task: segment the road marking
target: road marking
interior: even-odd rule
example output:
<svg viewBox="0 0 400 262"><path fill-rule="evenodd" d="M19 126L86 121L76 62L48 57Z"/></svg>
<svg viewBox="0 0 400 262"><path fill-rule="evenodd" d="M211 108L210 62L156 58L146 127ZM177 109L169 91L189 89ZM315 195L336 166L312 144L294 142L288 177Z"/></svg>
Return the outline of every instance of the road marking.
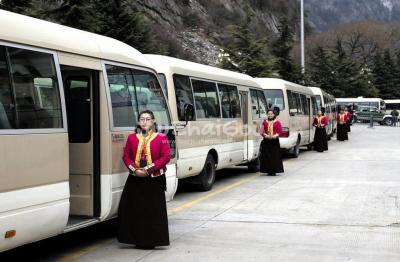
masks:
<svg viewBox="0 0 400 262"><path fill-rule="evenodd" d="M110 239L96 243L92 245L87 246L82 249L79 250L62 256L61 257L58 261L65 262L69 262L74 261L83 256L98 249L99 248L104 245L111 243L114 239Z"/></svg>
<svg viewBox="0 0 400 262"><path fill-rule="evenodd" d="M189 208L212 197L232 189L240 186L241 185L249 182L260 176L259 172L255 175L253 175L247 178L234 183L230 185L225 186L220 189L210 193L206 195L186 202L176 207L169 210L168 211L168 215L172 215Z"/></svg>

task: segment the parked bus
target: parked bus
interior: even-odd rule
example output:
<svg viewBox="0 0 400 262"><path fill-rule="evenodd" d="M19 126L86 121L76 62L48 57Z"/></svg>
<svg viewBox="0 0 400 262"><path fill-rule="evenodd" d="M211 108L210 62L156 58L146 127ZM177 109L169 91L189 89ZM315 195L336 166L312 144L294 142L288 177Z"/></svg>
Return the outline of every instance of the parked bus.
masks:
<svg viewBox="0 0 400 262"><path fill-rule="evenodd" d="M300 147L305 146L309 149L311 149L314 138L314 133L312 124L313 118L317 112L317 106L316 99L312 91L307 87L279 79L271 78L256 78L256 80L264 90L264 93L267 99L268 108L273 108L277 107L281 110L278 118L281 122L283 127L283 133L280 137L280 144L282 149L294 157L298 157Z"/></svg>
<svg viewBox="0 0 400 262"><path fill-rule="evenodd" d="M173 123L182 127L177 132L177 175L178 179L194 177L188 180L198 185L201 190L209 190L214 182L216 169L224 168L237 165L248 165L250 170L256 171L258 167L259 146L262 138L257 132L262 120L266 118L266 102L262 90L252 77L247 75L187 61L159 55L145 55L153 64L167 90L168 101L170 106ZM188 107L194 109L187 122L184 112Z"/></svg>
<svg viewBox="0 0 400 262"><path fill-rule="evenodd" d="M336 131L336 109L337 109L335 97L318 87L309 87L314 94L315 96L318 110L322 110L328 118L329 122L327 127L326 128L327 133L328 137L332 137Z"/></svg>
<svg viewBox="0 0 400 262"><path fill-rule="evenodd" d="M382 125L392 125L392 118L390 114L386 114L386 105L383 99L379 98L367 98L359 97L357 98L336 98L336 102L338 106L344 106L348 108L352 108L354 112L352 121L355 122L359 121L362 122L366 122L370 121L371 116L373 117L373 121L378 123Z"/></svg>
<svg viewBox="0 0 400 262"><path fill-rule="evenodd" d="M153 110L159 125L167 133L173 148L175 140L171 122L170 112L155 71L143 54L123 43L106 37L0 10L0 154L2 158L0 164L0 251L87 226L116 216L120 197L128 172L121 159L127 136L136 128L138 112L144 109ZM173 154L167 173L167 198L171 199L176 189L176 154Z"/></svg>
<svg viewBox="0 0 400 262"><path fill-rule="evenodd" d="M393 110L398 110L396 111L400 112L400 99L392 99L390 100L384 100L386 107L385 113L386 115L390 115Z"/></svg>

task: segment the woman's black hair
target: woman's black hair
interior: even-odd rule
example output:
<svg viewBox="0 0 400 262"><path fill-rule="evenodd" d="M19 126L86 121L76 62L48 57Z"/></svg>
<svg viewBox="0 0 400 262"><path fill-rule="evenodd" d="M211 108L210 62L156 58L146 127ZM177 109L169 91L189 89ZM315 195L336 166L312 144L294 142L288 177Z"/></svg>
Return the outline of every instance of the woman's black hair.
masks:
<svg viewBox="0 0 400 262"><path fill-rule="evenodd" d="M149 114L154 121L155 119L154 113L150 110L144 110L142 111L138 114L138 120L137 118L138 123L139 123L141 115L145 114ZM158 126L156 122L154 122L153 129L153 131L157 132L158 130ZM136 131L139 132L141 131L141 128L139 124L137 124Z"/></svg>

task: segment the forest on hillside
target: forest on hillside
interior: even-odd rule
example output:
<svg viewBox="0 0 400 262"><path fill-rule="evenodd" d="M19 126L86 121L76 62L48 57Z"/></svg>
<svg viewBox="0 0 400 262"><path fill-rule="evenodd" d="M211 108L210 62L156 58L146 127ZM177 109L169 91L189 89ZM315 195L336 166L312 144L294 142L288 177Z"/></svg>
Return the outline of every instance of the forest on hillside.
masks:
<svg viewBox="0 0 400 262"><path fill-rule="evenodd" d="M111 37L127 43L144 53L153 53L162 54L220 67L248 74L255 77L276 77L306 85L319 86L337 97L353 97L357 96L372 97L378 96L387 99L400 98L400 24L366 21L341 25L328 31L316 33L306 23L306 61L305 74L302 74L299 64L299 13L297 1L249 0L185 0L181 1L145 0L91 0L87 1L67 0L52 1L44 0L1 0L0 8Z"/></svg>

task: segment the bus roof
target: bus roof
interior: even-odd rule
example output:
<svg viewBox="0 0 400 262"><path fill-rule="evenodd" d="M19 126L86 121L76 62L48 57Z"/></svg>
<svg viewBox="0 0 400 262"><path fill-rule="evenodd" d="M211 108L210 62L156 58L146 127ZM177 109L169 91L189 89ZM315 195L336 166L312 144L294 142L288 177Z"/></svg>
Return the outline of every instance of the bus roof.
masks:
<svg viewBox="0 0 400 262"><path fill-rule="evenodd" d="M393 103L400 103L400 99L390 99L388 100L384 100L384 102L388 104Z"/></svg>
<svg viewBox="0 0 400 262"><path fill-rule="evenodd" d="M319 87L312 87L308 86L308 87L314 94L315 95L323 95L329 97L333 99L335 99L333 95L325 91Z"/></svg>
<svg viewBox="0 0 400 262"><path fill-rule="evenodd" d="M363 98L359 97L357 98L336 98L336 101L339 102L376 102L383 101L383 99L379 98Z"/></svg>
<svg viewBox="0 0 400 262"><path fill-rule="evenodd" d="M255 78L258 83L260 84L263 89L288 89L306 94L311 95L313 96L314 94L310 88L297 84L284 80L276 78Z"/></svg>
<svg viewBox="0 0 400 262"><path fill-rule="evenodd" d="M251 76L244 74L222 69L206 65L188 61L171 57L159 55L145 54L146 58L151 62L158 73L169 74L179 74L211 80L218 81L235 84L246 86L256 87L260 88L256 81Z"/></svg>
<svg viewBox="0 0 400 262"><path fill-rule="evenodd" d="M119 62L148 67L152 67L150 63L145 59L142 53L130 46L124 43L114 39L96 34L64 26L54 23L2 10L0 10L0 41L6 41L19 44L25 44L33 47L46 48L51 50L60 51Z"/></svg>

